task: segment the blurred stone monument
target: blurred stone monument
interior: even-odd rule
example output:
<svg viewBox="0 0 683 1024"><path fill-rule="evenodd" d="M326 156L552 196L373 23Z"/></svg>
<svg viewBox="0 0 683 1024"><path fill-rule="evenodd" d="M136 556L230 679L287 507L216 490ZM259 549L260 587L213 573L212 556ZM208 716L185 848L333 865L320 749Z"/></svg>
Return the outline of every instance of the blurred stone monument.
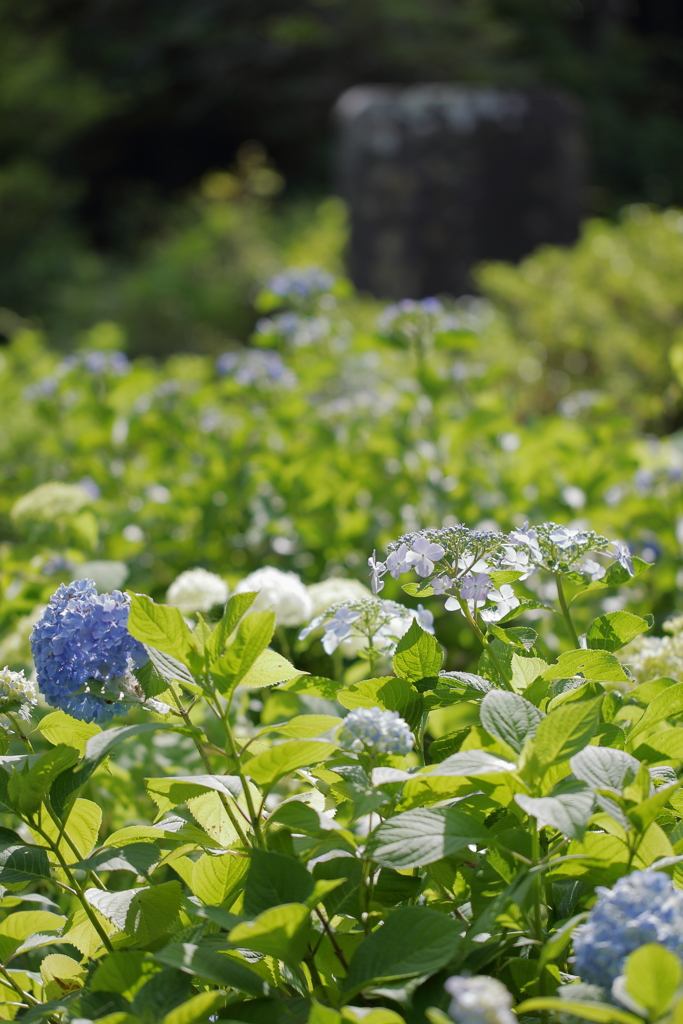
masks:
<svg viewBox="0 0 683 1024"><path fill-rule="evenodd" d="M474 290L470 269L483 259L519 260L543 243L570 244L578 237L586 170L580 107L569 95L549 91L514 91L443 84L426 84L407 87L360 85L345 91L334 108L338 129L337 171L340 191L349 204L351 220L350 274L356 286L382 298L421 297L441 293L460 295Z"/></svg>

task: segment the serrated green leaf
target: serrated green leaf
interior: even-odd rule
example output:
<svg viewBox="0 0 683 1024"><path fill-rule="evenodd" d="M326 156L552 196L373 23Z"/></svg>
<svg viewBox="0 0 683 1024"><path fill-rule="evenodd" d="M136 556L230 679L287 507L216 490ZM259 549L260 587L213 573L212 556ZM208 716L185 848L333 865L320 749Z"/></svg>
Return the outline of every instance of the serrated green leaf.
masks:
<svg viewBox="0 0 683 1024"><path fill-rule="evenodd" d="M397 815L384 822L370 835L365 854L380 865L397 869L420 867L460 852L472 844L485 844L490 837L489 831L473 817L454 808L417 808Z"/></svg>
<svg viewBox="0 0 683 1024"><path fill-rule="evenodd" d="M441 646L435 638L421 627L417 620L413 620L409 629L398 642L393 659L393 668L397 676L412 682L428 677L437 677L443 663L443 654Z"/></svg>
<svg viewBox="0 0 683 1024"><path fill-rule="evenodd" d="M89 739L102 731L98 725L77 720L68 715L63 710L58 710L47 715L40 722L38 729L50 743L56 746L62 744L77 748L80 756L84 755L86 743Z"/></svg>
<svg viewBox="0 0 683 1024"><path fill-rule="evenodd" d="M87 890L85 894L88 903L113 924L118 931L124 932L139 945L144 945L168 930L178 916L182 901L182 888L178 881L162 882L155 886L110 892L92 888Z"/></svg>
<svg viewBox="0 0 683 1024"><path fill-rule="evenodd" d="M594 790L601 789L611 789L618 793L622 792L623 788L632 781L640 768L640 763L636 758L624 751L608 747L588 745L570 759L570 767L575 777L591 786Z"/></svg>
<svg viewBox="0 0 683 1024"><path fill-rule="evenodd" d="M202 855L194 864L191 882L192 891L204 904L219 906L232 903L243 885L250 863L249 858L227 853L218 856L207 854ZM254 850L252 855L260 851Z"/></svg>
<svg viewBox="0 0 683 1024"><path fill-rule="evenodd" d="M230 942L241 948L251 949L279 959L296 968L304 958L311 933L310 912L309 908L299 903L287 903L264 911L254 921L238 924L229 934Z"/></svg>
<svg viewBox="0 0 683 1024"><path fill-rule="evenodd" d="M516 1007L516 1012L521 1015L527 1013L532 1014L536 1011L550 1010L556 1013L566 1013L599 1024L642 1024L642 1018L624 1010L615 1007L610 1004L578 1000L562 999L554 997L537 997L524 1001Z"/></svg>
<svg viewBox="0 0 683 1024"><path fill-rule="evenodd" d="M225 995L221 992L203 992L195 995L172 1010L163 1017L161 1024L201 1024L211 1017L212 1011L225 1004Z"/></svg>
<svg viewBox="0 0 683 1024"><path fill-rule="evenodd" d="M210 661L214 661L224 653L225 645L241 619L249 609L258 595L256 591L245 593L233 594L227 602L222 616L215 628L207 645L207 651Z"/></svg>
<svg viewBox="0 0 683 1024"><path fill-rule="evenodd" d="M284 903L305 903L313 891L314 881L312 876L301 863L293 858L274 852L255 849L252 853L244 894L244 914L249 917L255 917L264 911Z"/></svg>
<svg viewBox="0 0 683 1024"><path fill-rule="evenodd" d="M212 664L210 670L212 679L219 690L224 696L230 696L236 686L240 684L270 642L275 628L275 616L273 612L252 612L241 621L234 641L224 654Z"/></svg>
<svg viewBox="0 0 683 1024"><path fill-rule="evenodd" d="M147 596L128 592L131 602L127 628L131 635L140 642L183 662L187 659L192 649L191 639L192 635L179 609L164 605L158 605Z"/></svg>
<svg viewBox="0 0 683 1024"><path fill-rule="evenodd" d="M7 791L13 805L21 815L34 815L38 810L54 779L66 769L75 764L79 757L77 748L60 743L41 757L26 771L14 772L10 778Z"/></svg>
<svg viewBox="0 0 683 1024"><path fill-rule="evenodd" d="M629 682L630 678L626 674L621 664L615 656L608 651L580 649L563 653L559 658L557 662L542 673L542 678L547 680L571 678L580 674L588 680Z"/></svg>
<svg viewBox="0 0 683 1024"><path fill-rule="evenodd" d="M50 878L50 869L46 849L25 845L19 846L8 846L0 851L0 885L7 887L15 887L37 879Z"/></svg>
<svg viewBox="0 0 683 1024"><path fill-rule="evenodd" d="M240 685L252 689L261 688L278 684L294 678L298 678L303 674L301 670L297 669L285 658L279 653L268 648L259 655L240 681Z"/></svg>
<svg viewBox="0 0 683 1024"><path fill-rule="evenodd" d="M265 995L266 987L263 980L244 963L224 955L231 947L225 940L218 937L207 937L197 943L185 942L173 942L153 954L155 959L160 963L216 984L232 987L244 992L255 995Z"/></svg>
<svg viewBox="0 0 683 1024"><path fill-rule="evenodd" d="M166 813L192 798L211 791L223 794L230 797L236 797L242 792L242 785L238 776L221 776L200 775L196 776L188 776L153 778L145 779L145 788L159 809L160 814Z"/></svg>
<svg viewBox="0 0 683 1024"><path fill-rule="evenodd" d="M623 971L623 984L627 994L636 1004L646 1010L651 1020L657 1020L667 1011L683 980L683 970L677 956L659 943L653 942L642 946L630 954L626 959Z"/></svg>
<svg viewBox="0 0 683 1024"><path fill-rule="evenodd" d="M653 622L652 615L646 619L626 611L616 611L602 615L592 622L586 634L586 641L588 649L597 649L612 652L619 650L640 634L651 628Z"/></svg>
<svg viewBox="0 0 683 1024"><path fill-rule="evenodd" d="M641 717L630 730L628 734L628 744L632 747L634 739L644 731L659 722L683 712L683 683L678 683L669 687L652 700Z"/></svg>
<svg viewBox="0 0 683 1024"><path fill-rule="evenodd" d="M480 711L480 720L483 727L493 736L501 740L520 754L527 736L534 736L539 723L544 716L540 710L520 695L501 690L491 690L482 701Z"/></svg>
<svg viewBox="0 0 683 1024"><path fill-rule="evenodd" d="M338 748L333 744L314 741L289 741L261 753L246 763L244 770L253 781L262 786L270 786L283 776L297 769L317 764L324 760Z"/></svg>
<svg viewBox="0 0 683 1024"><path fill-rule="evenodd" d="M571 758L586 746L595 732L597 726L602 696L592 700L565 704L552 711L539 722L534 738L530 740L525 749L529 751L527 766L529 772L541 774L554 765Z"/></svg>
<svg viewBox="0 0 683 1024"><path fill-rule="evenodd" d="M424 907L402 907L393 912L384 925L372 933L358 946L350 963L348 974L344 982L344 1001L348 1002L353 996L364 988L404 978L434 974L453 958L461 941L460 936L461 927L450 917Z"/></svg>
<svg viewBox="0 0 683 1024"><path fill-rule="evenodd" d="M587 824L592 813L595 799L592 789L583 782L573 782L564 784L563 792L554 791L553 795L547 797L535 798L519 793L515 794L515 801L527 814L536 818L538 829L549 826L558 830L571 839L582 840Z"/></svg>
<svg viewBox="0 0 683 1024"><path fill-rule="evenodd" d="M414 729L420 721L424 705L423 698L416 688L405 679L391 676L366 679L338 691L335 697L342 706L350 710L361 707L369 708L378 707L384 710L397 711Z"/></svg>

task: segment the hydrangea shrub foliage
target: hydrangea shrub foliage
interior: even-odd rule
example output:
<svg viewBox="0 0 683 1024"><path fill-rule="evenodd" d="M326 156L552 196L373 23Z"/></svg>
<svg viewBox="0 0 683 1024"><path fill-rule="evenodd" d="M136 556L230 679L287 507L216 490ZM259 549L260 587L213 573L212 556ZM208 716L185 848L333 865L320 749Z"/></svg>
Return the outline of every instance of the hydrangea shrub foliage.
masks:
<svg viewBox="0 0 683 1024"><path fill-rule="evenodd" d="M369 557L372 595L340 580L309 594L297 578L271 568L227 599L211 573L186 574L168 591L173 603L161 604L137 593L100 593L91 579L60 586L32 630L37 688L49 708L37 711L34 685L9 667L0 674L0 811L0 1001L4 1020L115 1024L189 1024L216 1020L260 1024L504 1024L580 1020L617 1024L680 1020L683 977L683 680L647 674L641 650L653 620L622 609L597 615L579 636L573 611L643 575L649 566L619 541L587 530L543 522L504 534L458 526L407 533ZM432 612L443 609L470 630L480 649L477 672L448 670ZM528 614L554 616L565 639L559 654L542 645ZM132 813L122 820L138 746L153 752ZM311 675L298 664L306 649L321 640L327 674ZM417 610L378 593L391 576L421 605ZM525 596L531 578L557 597L535 602ZM278 619L303 627L293 647Z"/></svg>

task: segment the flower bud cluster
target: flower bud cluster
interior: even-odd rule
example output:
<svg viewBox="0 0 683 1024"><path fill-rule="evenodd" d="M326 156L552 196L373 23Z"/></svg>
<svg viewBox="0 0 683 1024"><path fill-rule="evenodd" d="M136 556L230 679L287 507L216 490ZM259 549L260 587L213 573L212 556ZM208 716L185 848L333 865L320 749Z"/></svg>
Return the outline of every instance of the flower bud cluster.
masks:
<svg viewBox="0 0 683 1024"><path fill-rule="evenodd" d="M0 714L15 713L24 720L28 720L37 703L37 694L35 684L30 680L26 679L23 670L18 672L10 670L6 665L0 672Z"/></svg>
<svg viewBox="0 0 683 1024"><path fill-rule="evenodd" d="M428 632L433 633L433 614L420 605L416 611L392 601L371 597L337 603L330 606L321 614L312 619L299 635L301 641L323 625L324 631L322 642L325 653L332 654L342 642L361 641L360 647L371 648L384 655L392 653L398 640L405 634L414 620Z"/></svg>
<svg viewBox="0 0 683 1024"><path fill-rule="evenodd" d="M444 987L452 998L448 1011L450 1017L458 1024L516 1024L517 1019L511 1009L513 1001L511 994L501 982L489 976L453 976L445 982Z"/></svg>
<svg viewBox="0 0 683 1024"><path fill-rule="evenodd" d="M621 973L627 956L642 945L656 941L683 959L683 891L675 888L671 879L665 873L652 870L641 870L619 879L613 888L597 887L598 899L585 922L574 932L575 970L583 980L610 990L614 981Z"/></svg>
<svg viewBox="0 0 683 1024"><path fill-rule="evenodd" d="M373 708L359 708L352 711L346 716L338 737L343 749L357 753L367 752L373 754L385 753L394 754L408 754L414 745L414 737L407 723L396 711L383 710L378 707Z"/></svg>

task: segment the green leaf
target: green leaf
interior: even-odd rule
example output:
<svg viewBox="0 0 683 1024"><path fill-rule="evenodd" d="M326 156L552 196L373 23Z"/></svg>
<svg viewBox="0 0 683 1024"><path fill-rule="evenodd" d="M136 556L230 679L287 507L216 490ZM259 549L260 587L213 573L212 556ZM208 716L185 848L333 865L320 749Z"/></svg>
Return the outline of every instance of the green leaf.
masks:
<svg viewBox="0 0 683 1024"><path fill-rule="evenodd" d="M267 726L260 732L265 733L273 732L294 739L312 739L342 724L343 719L329 715L303 714L294 717L287 722Z"/></svg>
<svg viewBox="0 0 683 1024"><path fill-rule="evenodd" d="M527 814L536 818L538 829L549 826L558 830L571 839L582 840L588 821L592 813L595 799L594 794L589 786L581 782L564 783L563 791L547 797L535 798L519 793L515 794L515 801Z"/></svg>
<svg viewBox="0 0 683 1024"><path fill-rule="evenodd" d="M223 615L215 628L207 645L207 651L210 661L214 661L223 654L227 641L237 626L240 620L249 609L257 596L257 592L233 594L226 603Z"/></svg>
<svg viewBox="0 0 683 1024"><path fill-rule="evenodd" d="M211 675L216 686L223 695L229 696L236 686L240 684L261 654L267 647L273 635L275 624L275 616L273 612L251 612L240 624L234 641L225 654L211 665Z"/></svg>
<svg viewBox="0 0 683 1024"><path fill-rule="evenodd" d="M542 774L550 767L574 756L588 744L597 727L602 696L588 701L574 702L560 706L551 712L539 722L535 735L526 748L530 755L524 771Z"/></svg>
<svg viewBox="0 0 683 1024"><path fill-rule="evenodd" d="M281 777L297 769L317 764L324 760L338 748L334 744L314 741L288 741L261 753L246 763L244 770L259 786L271 786Z"/></svg>
<svg viewBox="0 0 683 1024"><path fill-rule="evenodd" d="M636 1004L644 1009L652 1020L657 1020L665 1013L677 992L683 978L683 970L677 956L658 943L654 942L642 946L630 954L626 959L623 971L624 977L624 987L628 995Z"/></svg>
<svg viewBox="0 0 683 1024"><path fill-rule="evenodd" d="M253 689L270 686L287 681L294 678L298 678L303 674L301 670L297 669L285 658L278 653L268 648L260 654L240 681L240 685Z"/></svg>
<svg viewBox="0 0 683 1024"><path fill-rule="evenodd" d="M311 931L309 908L297 903L288 903L264 911L254 921L242 923L233 928L229 935L230 942L241 948L245 948L270 955L296 968L304 958Z"/></svg>
<svg viewBox="0 0 683 1024"><path fill-rule="evenodd" d="M244 884L244 880L249 866L249 858L228 854L215 855L204 854L194 864L191 881L192 892L205 904L220 906L224 904L231 904Z"/></svg>
<svg viewBox="0 0 683 1024"><path fill-rule="evenodd" d="M642 1018L634 1014L605 1003L564 999L553 997L536 997L523 1002L515 1008L516 1013L520 1015L527 1013L532 1014L536 1011L542 1011L549 1010L573 1015L598 1024L642 1024Z"/></svg>
<svg viewBox="0 0 683 1024"><path fill-rule="evenodd" d="M571 678L578 675L582 675L588 680L630 682L630 677L626 675L621 664L615 656L608 651L580 649L563 653L556 663L543 672L542 678L548 680Z"/></svg>
<svg viewBox="0 0 683 1024"><path fill-rule="evenodd" d="M153 964L146 959L146 955L143 951L134 950L130 951L118 951L111 953L100 961L91 978L90 987L92 991L118 993L124 996L127 1000L132 1001L135 995L145 982L153 970Z"/></svg>
<svg viewBox="0 0 683 1024"><path fill-rule="evenodd" d="M385 924L370 934L357 948L349 965L349 971L344 983L344 1001L347 1002L362 989L399 979L434 974L453 958L460 942L461 926L452 918L424 907L403 907L396 910L388 918Z"/></svg>
<svg viewBox="0 0 683 1024"><path fill-rule="evenodd" d="M637 556L632 556L633 576L617 562L613 563L608 569L604 577L581 587L572 600L584 593L604 589L608 587L619 586L630 583L652 567L651 563L646 562Z"/></svg>
<svg viewBox="0 0 683 1024"><path fill-rule="evenodd" d="M540 710L520 695L502 690L491 690L484 698L481 704L480 719L482 726L493 736L508 744L515 752L520 753L527 736L533 736L544 715Z"/></svg>
<svg viewBox="0 0 683 1024"><path fill-rule="evenodd" d="M63 710L59 710L49 714L41 720L38 729L52 745L64 744L78 749L79 754L82 758L85 751L85 747L88 740L102 731L98 725L77 720L68 715Z"/></svg>
<svg viewBox="0 0 683 1024"><path fill-rule="evenodd" d="M195 776L167 777L145 779L145 788L159 809L161 814L165 813L195 797L210 791L215 791L234 798L242 792L242 785L238 776L220 776L200 775Z"/></svg>
<svg viewBox="0 0 683 1024"><path fill-rule="evenodd" d="M678 683L669 687L652 700L639 720L632 728L628 735L628 742L631 747L635 737L653 725L659 722L683 712L683 683Z"/></svg>
<svg viewBox="0 0 683 1024"><path fill-rule="evenodd" d="M225 995L221 992L204 992L193 996L172 1010L163 1017L160 1024L200 1024L208 1020L213 1010L225 1004Z"/></svg>
<svg viewBox="0 0 683 1024"><path fill-rule="evenodd" d="M405 679L393 677L368 678L338 691L336 697L340 704L350 710L361 707L371 708L378 707L384 710L397 711L411 726L416 727L420 721L423 710L423 699L417 689Z"/></svg>
<svg viewBox="0 0 683 1024"><path fill-rule="evenodd" d="M538 637L538 632L529 627L511 627L504 629L494 623L488 624L487 632L503 642L529 652L534 645Z"/></svg>
<svg viewBox="0 0 683 1024"><path fill-rule="evenodd" d="M500 773L515 770L516 764L484 750L471 749L454 753L441 762L433 766L426 771L415 774L411 778L418 780L425 777L440 776L462 776L466 777Z"/></svg>
<svg viewBox="0 0 683 1024"><path fill-rule="evenodd" d="M454 808L417 808L397 815L384 822L370 835L366 849L366 855L383 866L399 869L419 867L461 852L472 844L485 844L490 838L489 831L473 817Z"/></svg>
<svg viewBox="0 0 683 1024"><path fill-rule="evenodd" d="M26 772L13 772L8 784L8 794L16 810L22 815L34 815L38 810L54 779L67 768L75 764L78 759L78 749L61 743L40 757Z"/></svg>
<svg viewBox="0 0 683 1024"><path fill-rule="evenodd" d="M514 691L519 694L524 693L527 689L547 668L547 662L540 658L519 655L513 651L510 661L511 675L510 682Z"/></svg>
<svg viewBox="0 0 683 1024"><path fill-rule="evenodd" d="M601 616L593 621L586 634L586 641L588 649L597 649L612 652L619 650L640 634L651 628L653 621L652 617L643 618L627 611L615 611Z"/></svg>
<svg viewBox="0 0 683 1024"><path fill-rule="evenodd" d="M263 980L245 964L225 955L230 947L225 940L218 937L208 937L197 943L172 942L154 953L154 959L160 963L215 984L231 987L250 994L261 996L266 994L267 988Z"/></svg>
<svg viewBox="0 0 683 1024"><path fill-rule="evenodd" d="M395 654L393 658L393 668L397 676L412 682L428 677L437 676L443 662L443 654L441 646L435 638L420 627L417 620L413 620L409 629L398 642Z"/></svg>
<svg viewBox="0 0 683 1024"><path fill-rule="evenodd" d="M191 632L178 608L156 604L147 596L129 592L131 603L127 627L131 635L142 643L184 662L192 650Z"/></svg>
<svg viewBox="0 0 683 1024"><path fill-rule="evenodd" d="M570 759L571 770L576 778L586 783L594 789L611 789L618 793L622 792L624 786L632 782L640 768L640 762L634 757L624 751L608 747L589 745Z"/></svg>
<svg viewBox="0 0 683 1024"><path fill-rule="evenodd" d="M20 846L8 846L0 851L0 885L7 887L15 887L37 879L50 879L50 868L46 850L35 846L22 845Z"/></svg>
<svg viewBox="0 0 683 1024"><path fill-rule="evenodd" d="M124 932L139 945L144 945L168 930L178 916L182 901L182 889L179 881L171 881L148 887L109 892L93 888L86 890L85 896L89 903L119 930Z"/></svg>
<svg viewBox="0 0 683 1024"><path fill-rule="evenodd" d="M167 653L160 651L149 645L145 645L145 649L149 657L149 661L134 673L147 697L154 696L158 693L163 692L162 686L166 690L171 682L180 682L194 692L196 687L196 681L191 671L183 662Z"/></svg>
<svg viewBox="0 0 683 1024"><path fill-rule="evenodd" d="M266 910L284 903L305 903L313 891L314 883L313 877L300 862L291 857L275 852L254 849L251 854L251 862L248 873L244 895L244 914L249 917L254 917Z"/></svg>
<svg viewBox="0 0 683 1024"><path fill-rule="evenodd" d="M670 785L660 786L654 794L627 811L629 820L643 833L656 818L669 802L675 791L683 784L683 779Z"/></svg>

